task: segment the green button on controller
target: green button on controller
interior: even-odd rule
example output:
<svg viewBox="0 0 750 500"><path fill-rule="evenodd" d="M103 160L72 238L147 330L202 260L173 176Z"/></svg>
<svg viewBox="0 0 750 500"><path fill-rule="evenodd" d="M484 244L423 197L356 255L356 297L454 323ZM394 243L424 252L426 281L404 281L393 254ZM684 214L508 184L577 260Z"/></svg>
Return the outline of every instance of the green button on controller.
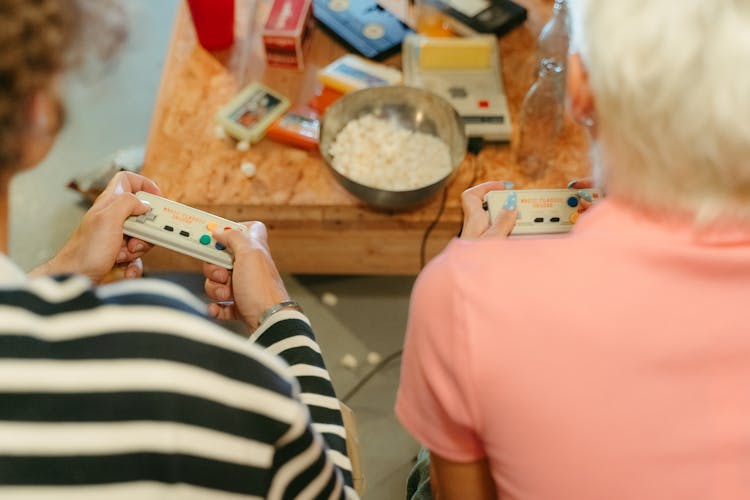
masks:
<svg viewBox="0 0 750 500"><path fill-rule="evenodd" d="M201 236L199 240L201 244L206 245L208 245L211 241L211 236L209 235L205 234Z"/></svg>

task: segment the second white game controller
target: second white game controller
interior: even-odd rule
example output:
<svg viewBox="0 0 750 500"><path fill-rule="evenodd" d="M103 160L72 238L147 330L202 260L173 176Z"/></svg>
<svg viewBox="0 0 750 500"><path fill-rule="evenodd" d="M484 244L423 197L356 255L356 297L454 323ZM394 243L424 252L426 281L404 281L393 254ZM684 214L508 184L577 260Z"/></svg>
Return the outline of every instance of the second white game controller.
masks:
<svg viewBox="0 0 750 500"><path fill-rule="evenodd" d="M214 240L212 233L216 231L235 229L245 232L246 226L159 196L144 192L139 192L134 195L141 200L149 203L152 207L146 214L129 217L124 224L124 233L151 243L230 269L233 265L233 257L226 248Z"/></svg>
<svg viewBox="0 0 750 500"><path fill-rule="evenodd" d="M580 214L579 209L582 198L589 202L595 203L601 199L602 195L600 191L596 189L575 190L571 189L531 189L527 190L519 190L491 191L484 196L485 206L489 213L490 221L494 221L502 209L509 194L514 192L517 197L516 205L518 212L517 220L510 235L556 234L570 231L577 221Z"/></svg>

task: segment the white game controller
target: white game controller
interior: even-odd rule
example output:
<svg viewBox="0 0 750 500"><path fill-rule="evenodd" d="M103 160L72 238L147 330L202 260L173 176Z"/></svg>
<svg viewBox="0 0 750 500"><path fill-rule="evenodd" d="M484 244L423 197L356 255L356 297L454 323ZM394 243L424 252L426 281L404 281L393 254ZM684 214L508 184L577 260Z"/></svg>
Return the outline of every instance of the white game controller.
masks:
<svg viewBox="0 0 750 500"><path fill-rule="evenodd" d="M597 202L603 197L598 189L530 189L528 190L519 190L491 191L484 196L485 206L489 213L490 221L494 221L502 209L506 199L510 193L516 193L518 214L516 222L511 235L556 234L569 232L578 220L581 197L590 202Z"/></svg>
<svg viewBox="0 0 750 500"><path fill-rule="evenodd" d="M215 241L212 235L213 231L235 229L244 231L248 228L243 225L179 203L142 191L135 194L137 198L150 204L151 208L146 214L129 217L124 224L124 234L138 238L153 244L167 248L228 269L233 267L233 257L224 246Z"/></svg>

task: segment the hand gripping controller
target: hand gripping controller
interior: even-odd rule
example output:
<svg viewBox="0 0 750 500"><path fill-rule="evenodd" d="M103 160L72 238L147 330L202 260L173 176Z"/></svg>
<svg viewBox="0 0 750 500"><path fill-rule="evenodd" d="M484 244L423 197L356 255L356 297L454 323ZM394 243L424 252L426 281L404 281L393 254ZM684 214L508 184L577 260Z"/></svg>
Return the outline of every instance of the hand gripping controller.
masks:
<svg viewBox="0 0 750 500"><path fill-rule="evenodd" d="M518 216L511 235L554 234L569 232L580 216L579 209L581 197L595 203L603 197L598 189L585 189L581 190L567 189L530 189L520 190L492 191L486 194L484 198L486 208L489 212L490 221L494 221L499 214L509 193L513 192L517 193L517 202Z"/></svg>
<svg viewBox="0 0 750 500"><path fill-rule="evenodd" d="M146 214L129 217L124 224L124 234L138 238L153 244L167 248L192 257L230 269L233 265L233 256L220 244L214 240L212 233L217 230L237 229L245 232L246 226L179 203L142 191L135 194L137 198L150 204L151 208Z"/></svg>

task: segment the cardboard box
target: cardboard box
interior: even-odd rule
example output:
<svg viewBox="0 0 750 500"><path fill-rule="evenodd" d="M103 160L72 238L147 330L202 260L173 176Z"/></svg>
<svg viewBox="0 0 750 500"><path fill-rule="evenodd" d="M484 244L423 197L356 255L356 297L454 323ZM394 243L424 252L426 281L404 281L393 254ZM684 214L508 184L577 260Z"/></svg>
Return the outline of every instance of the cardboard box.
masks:
<svg viewBox="0 0 750 500"><path fill-rule="evenodd" d="M304 68L303 48L309 36L314 24L312 0L274 0L270 11L265 23L262 36L266 55L267 64L270 66L300 69Z"/></svg>

